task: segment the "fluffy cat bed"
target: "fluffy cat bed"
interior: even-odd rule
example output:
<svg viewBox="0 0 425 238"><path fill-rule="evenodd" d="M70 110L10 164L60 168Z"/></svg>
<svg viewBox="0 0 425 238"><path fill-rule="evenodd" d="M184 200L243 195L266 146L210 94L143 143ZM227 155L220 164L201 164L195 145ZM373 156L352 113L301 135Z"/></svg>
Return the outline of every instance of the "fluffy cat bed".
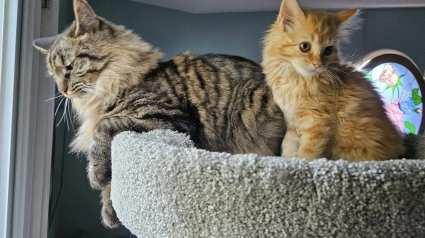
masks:
<svg viewBox="0 0 425 238"><path fill-rule="evenodd" d="M223 153L216 153L194 148L189 138L185 135L170 131L155 130L144 134L125 132L115 136L112 146L112 182L111 197L118 216L122 222L131 232L139 237L425 237L425 161L417 160L399 160L380 162L349 163L344 161L330 161L323 159L308 163L300 159L284 159L277 157L260 157L254 154L234 155ZM415 137L409 143L409 151L418 151L416 155L422 157L425 150L425 143L422 137Z"/></svg>

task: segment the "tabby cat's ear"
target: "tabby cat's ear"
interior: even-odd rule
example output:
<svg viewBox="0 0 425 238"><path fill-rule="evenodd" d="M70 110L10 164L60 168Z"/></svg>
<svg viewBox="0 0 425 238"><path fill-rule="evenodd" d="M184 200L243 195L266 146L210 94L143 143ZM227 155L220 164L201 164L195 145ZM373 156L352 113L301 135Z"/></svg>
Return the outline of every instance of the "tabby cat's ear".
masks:
<svg viewBox="0 0 425 238"><path fill-rule="evenodd" d="M97 28L99 24L99 20L97 16L94 12L93 10L85 0L74 0L73 6L74 10L76 27L75 32L75 37L77 37L85 34L86 33L92 32Z"/></svg>
<svg viewBox="0 0 425 238"><path fill-rule="evenodd" d="M54 42L58 39L60 35L56 35L56 36L41 38L34 40L33 43L34 47L39 50L42 54L47 54L49 49Z"/></svg>
<svg viewBox="0 0 425 238"><path fill-rule="evenodd" d="M343 11L336 13L337 18L340 20L341 24L345 22L349 19L354 15L356 14L357 10L358 9L354 8L352 9L351 9Z"/></svg>
<svg viewBox="0 0 425 238"><path fill-rule="evenodd" d="M283 26L285 30L289 27L290 28L294 26L296 22L306 18L301 8L296 0L283 0L281 5L279 14L278 19L279 23Z"/></svg>

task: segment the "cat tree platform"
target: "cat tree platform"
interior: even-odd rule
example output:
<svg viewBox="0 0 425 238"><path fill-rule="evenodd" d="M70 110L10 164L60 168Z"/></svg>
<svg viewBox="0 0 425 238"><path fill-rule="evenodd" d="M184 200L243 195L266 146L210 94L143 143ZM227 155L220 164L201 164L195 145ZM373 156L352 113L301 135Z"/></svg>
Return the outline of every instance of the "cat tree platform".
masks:
<svg viewBox="0 0 425 238"><path fill-rule="evenodd" d="M115 209L122 224L139 237L400 237L425 237L425 161L417 160L399 160L376 162L349 163L345 161L330 161L322 159L308 163L300 159L284 159L277 157L260 157L254 154L235 155L212 152L194 148L191 141L186 135L166 130L158 130L142 134L131 132L124 132L116 136L112 144L112 185L111 196ZM424 158L425 142L422 137L414 137L409 144L410 155L420 159Z"/></svg>

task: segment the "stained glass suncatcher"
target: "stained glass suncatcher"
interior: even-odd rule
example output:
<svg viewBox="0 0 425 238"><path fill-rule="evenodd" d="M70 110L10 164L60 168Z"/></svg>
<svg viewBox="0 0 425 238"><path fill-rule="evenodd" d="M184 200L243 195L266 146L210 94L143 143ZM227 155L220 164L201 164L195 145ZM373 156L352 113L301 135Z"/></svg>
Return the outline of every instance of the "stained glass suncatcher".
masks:
<svg viewBox="0 0 425 238"><path fill-rule="evenodd" d="M385 104L386 113L397 128L402 132L414 134L422 134L424 130L423 104L422 93L424 89L424 85L423 78L416 66L408 59L402 56L394 54L384 54L372 59L368 64L368 69L367 79L371 81L376 90L380 95Z"/></svg>

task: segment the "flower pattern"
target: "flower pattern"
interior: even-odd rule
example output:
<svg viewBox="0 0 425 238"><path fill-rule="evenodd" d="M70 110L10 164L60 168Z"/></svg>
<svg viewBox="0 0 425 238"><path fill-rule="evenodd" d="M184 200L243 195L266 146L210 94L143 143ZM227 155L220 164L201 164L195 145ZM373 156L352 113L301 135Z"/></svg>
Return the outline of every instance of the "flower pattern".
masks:
<svg viewBox="0 0 425 238"><path fill-rule="evenodd" d="M385 63L377 66L368 73L366 79L371 82L380 95L385 105L386 114L393 123L401 132L417 134L422 120L423 107L421 91L420 91L418 83L412 73L408 69L401 65L396 63Z"/></svg>
<svg viewBox="0 0 425 238"><path fill-rule="evenodd" d="M404 125L402 121L401 120L404 115L404 112L400 109L399 104L400 99L397 99L395 102L389 105L386 105L386 113L389 118L397 128L401 131L405 130L404 129Z"/></svg>
<svg viewBox="0 0 425 238"><path fill-rule="evenodd" d="M391 64L385 64L384 69L380 76L379 81L381 82L385 82L388 86L393 87L398 82L399 78L397 71L394 68Z"/></svg>
<svg viewBox="0 0 425 238"><path fill-rule="evenodd" d="M401 94L400 103L400 108L405 114L409 114L414 112L416 108L415 102L413 101L412 94L412 90L411 83L410 83L405 87L404 87Z"/></svg>

